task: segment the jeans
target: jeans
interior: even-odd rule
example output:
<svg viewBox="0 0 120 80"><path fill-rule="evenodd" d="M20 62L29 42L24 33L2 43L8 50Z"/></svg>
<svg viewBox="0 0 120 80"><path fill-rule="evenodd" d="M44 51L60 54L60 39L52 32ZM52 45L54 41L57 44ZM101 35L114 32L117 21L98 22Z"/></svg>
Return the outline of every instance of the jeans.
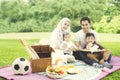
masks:
<svg viewBox="0 0 120 80"><path fill-rule="evenodd" d="M110 57L106 60L109 64L110 63L112 55L112 52L109 56Z"/></svg>
<svg viewBox="0 0 120 80"><path fill-rule="evenodd" d="M73 51L73 57L74 55L75 59L80 60L82 60L86 63L90 65L93 65L93 63L97 63L96 62L87 57L87 53L86 52L78 51ZM110 54L109 58L107 59L109 60L105 60L109 63L110 63L112 55Z"/></svg>

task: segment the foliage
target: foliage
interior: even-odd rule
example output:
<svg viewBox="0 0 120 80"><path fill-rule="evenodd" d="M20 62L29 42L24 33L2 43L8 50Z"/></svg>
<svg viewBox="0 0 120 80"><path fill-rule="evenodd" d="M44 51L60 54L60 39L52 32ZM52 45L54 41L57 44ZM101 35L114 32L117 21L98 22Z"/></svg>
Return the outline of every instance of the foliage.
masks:
<svg viewBox="0 0 120 80"><path fill-rule="evenodd" d="M11 32L42 32L51 31L55 28L57 24L63 17L67 17L70 18L71 22L71 30L75 32L78 31L80 25L79 22L80 18L84 16L87 16L91 18L94 23L101 21L103 15L108 16L109 16L108 22L110 22L113 18L115 16L119 16L120 10L119 2L116 2L116 0L78 0L29 0L26 3L27 0L1 0L0 7L0 33ZM99 29L100 32L104 32L102 30L103 26L101 29ZM113 6L110 5L112 4ZM116 31L119 32L120 32L120 31ZM99 23L98 25L100 25ZM106 25L108 25L107 23ZM116 25L115 27L117 27Z"/></svg>
<svg viewBox="0 0 120 80"><path fill-rule="evenodd" d="M111 17L108 16L104 16L102 19L99 23L97 22L94 25L94 29L99 32L102 32L103 33L104 32L104 33L120 33L120 24L117 24L120 23L120 15L119 16L114 16L114 17L112 17L112 20ZM111 19L111 20L110 20Z"/></svg>

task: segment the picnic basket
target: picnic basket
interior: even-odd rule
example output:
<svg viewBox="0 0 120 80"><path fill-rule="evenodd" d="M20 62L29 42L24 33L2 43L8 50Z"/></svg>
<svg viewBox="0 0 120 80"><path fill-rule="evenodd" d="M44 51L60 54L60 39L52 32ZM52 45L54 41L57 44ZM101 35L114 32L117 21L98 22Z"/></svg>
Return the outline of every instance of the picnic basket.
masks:
<svg viewBox="0 0 120 80"><path fill-rule="evenodd" d="M41 72L45 71L48 65L51 65L51 60L52 60L51 58L51 54L53 50L50 46L51 45L35 45L29 46L24 39L21 39L22 44L24 45L27 51L30 55L31 59L30 59L32 70L33 73L37 72Z"/></svg>

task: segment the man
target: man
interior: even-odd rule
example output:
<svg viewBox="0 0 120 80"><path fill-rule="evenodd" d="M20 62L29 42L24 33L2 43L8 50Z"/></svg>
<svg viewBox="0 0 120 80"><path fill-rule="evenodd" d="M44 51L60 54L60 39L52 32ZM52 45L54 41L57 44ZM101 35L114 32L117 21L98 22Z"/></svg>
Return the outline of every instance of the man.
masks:
<svg viewBox="0 0 120 80"><path fill-rule="evenodd" d="M91 29L91 22L89 18L88 17L84 17L80 20L80 24L82 29L77 32L75 36L75 44L78 48L79 46L79 49L84 48L84 47L86 43L85 39L86 33L93 33L95 36L95 41L98 42L98 37L97 32Z"/></svg>
<svg viewBox="0 0 120 80"><path fill-rule="evenodd" d="M80 20L80 24L82 29L78 31L75 35L75 44L78 48L79 49L72 54L74 55L76 59L81 59L85 62L90 65L94 65L92 66L99 68L103 67L103 65L101 65L92 60L87 57L87 53L83 53L80 51L85 50L82 48L84 48L86 43L85 38L86 34L89 33L93 33L95 37L95 40L98 44L98 36L97 32L91 29L91 22L89 18L88 17L84 17ZM111 60L111 57L110 58Z"/></svg>

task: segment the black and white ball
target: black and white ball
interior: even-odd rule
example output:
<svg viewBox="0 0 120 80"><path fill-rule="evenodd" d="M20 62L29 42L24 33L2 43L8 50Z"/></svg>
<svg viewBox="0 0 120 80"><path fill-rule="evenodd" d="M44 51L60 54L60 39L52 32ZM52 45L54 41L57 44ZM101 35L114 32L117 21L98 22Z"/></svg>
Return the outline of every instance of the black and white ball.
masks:
<svg viewBox="0 0 120 80"><path fill-rule="evenodd" d="M16 59L15 59L14 63L13 61L12 67L14 74L21 74L22 75L30 73L31 71L30 63L27 59L23 58L18 58Z"/></svg>

